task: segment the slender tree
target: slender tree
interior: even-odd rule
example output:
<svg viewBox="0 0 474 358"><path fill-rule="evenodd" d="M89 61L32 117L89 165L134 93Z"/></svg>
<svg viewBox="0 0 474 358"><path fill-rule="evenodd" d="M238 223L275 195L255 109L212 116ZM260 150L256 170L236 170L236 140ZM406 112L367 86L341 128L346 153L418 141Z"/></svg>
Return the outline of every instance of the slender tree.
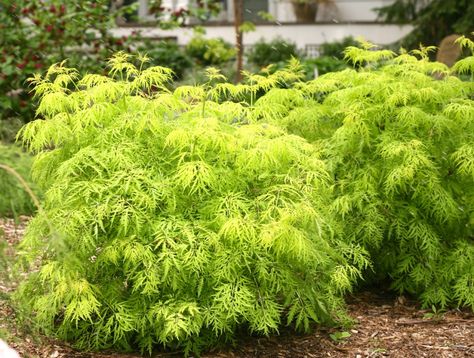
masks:
<svg viewBox="0 0 474 358"><path fill-rule="evenodd" d="M233 0L234 12L234 21L236 41L237 57L237 63L236 82L240 82L242 80L243 60L243 33L241 27L243 20L243 0Z"/></svg>

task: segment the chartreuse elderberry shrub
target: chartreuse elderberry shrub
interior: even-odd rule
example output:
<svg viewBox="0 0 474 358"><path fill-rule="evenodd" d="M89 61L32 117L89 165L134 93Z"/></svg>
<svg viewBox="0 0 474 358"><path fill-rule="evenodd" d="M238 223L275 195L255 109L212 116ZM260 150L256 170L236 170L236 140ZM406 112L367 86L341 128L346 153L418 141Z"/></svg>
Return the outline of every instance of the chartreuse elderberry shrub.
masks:
<svg viewBox="0 0 474 358"><path fill-rule="evenodd" d="M29 225L22 246L26 258L40 267L30 274L17 293L21 310L35 321L42 330L73 342L85 349L116 348L151 352L155 346L183 349L187 353L233 338L236 330L243 328L257 334L275 333L284 323L308 331L311 322L326 324L346 321L342 297L368 262L362 249L336 240L339 228L328 211L331 179L317 149L301 137L290 135L275 126L242 118L251 111L249 106L224 100L226 91L232 91L234 96L256 89L248 84L234 88L218 81L221 75L215 70L208 70L209 83L196 87L186 86L169 93L165 86L171 75L170 70L162 67L145 68L146 57L135 67L123 53L111 58L109 77L91 74L79 78L75 70L56 65L51 67L44 77L34 77L36 95L40 100L36 120L23 127L20 136L31 152L37 153L33 167L34 178L45 190L44 208ZM291 77L288 71L279 75L282 79Z"/></svg>
<svg viewBox="0 0 474 358"><path fill-rule="evenodd" d="M370 44L363 44L363 48L349 47L345 50L346 58L358 66L358 70L348 69L341 72L327 74L313 81L297 84L283 96L272 90L257 101L256 107L277 109L273 116L292 133L305 137L324 153L322 157L335 180L335 190L331 211L344 221L346 242L360 244L370 251L375 271L379 278L390 279L395 290L417 295L425 306L437 305L442 306L453 305L474 307L474 88L473 80L474 56L460 60L451 70L441 63L429 62L426 49L396 54L386 50L374 50ZM460 42L474 51L474 44L463 37ZM469 80L460 81L459 74ZM278 99L278 105L269 95Z"/></svg>

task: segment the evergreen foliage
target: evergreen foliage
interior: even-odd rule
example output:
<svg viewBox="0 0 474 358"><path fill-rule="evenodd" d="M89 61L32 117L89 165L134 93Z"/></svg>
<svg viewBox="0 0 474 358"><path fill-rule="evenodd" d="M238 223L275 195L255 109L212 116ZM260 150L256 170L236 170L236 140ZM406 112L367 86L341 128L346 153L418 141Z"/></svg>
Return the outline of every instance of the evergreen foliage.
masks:
<svg viewBox="0 0 474 358"><path fill-rule="evenodd" d="M270 64L287 61L293 57L299 57L300 55L295 42L287 41L280 37L277 37L267 43L263 38L255 43L247 54L248 61L253 64L260 67L268 66Z"/></svg>
<svg viewBox="0 0 474 358"><path fill-rule="evenodd" d="M153 65L159 65L166 66L172 69L174 74L174 78L178 80L182 79L186 70L192 68L193 63L176 42L164 40L158 42L147 39L145 39L142 45L139 47L140 51L146 53L151 60Z"/></svg>
<svg viewBox="0 0 474 358"><path fill-rule="evenodd" d="M292 133L305 137L324 153L322 158L328 165L336 183L332 211L345 225L345 241L359 244L369 250L379 279L390 278L393 289L417 295L425 306L437 305L441 306L454 305L474 307L474 187L474 147L473 56L461 60L450 70L443 64L429 61L428 53L432 48L423 48L408 53L403 50L399 56L387 50L375 50L371 44L363 43L361 48L349 47L345 50L346 59L359 66L358 71L351 69L327 74L313 81L297 84L283 104L285 115L277 122L283 125ZM473 53L473 43L464 37L459 41ZM457 74L469 75L471 80L461 81Z"/></svg>
<svg viewBox="0 0 474 358"><path fill-rule="evenodd" d="M306 75L305 77L308 81L314 79L316 74L319 76L326 73L340 71L350 67L346 61L334 57L323 56L315 58L309 58L302 61L302 65L304 69Z"/></svg>
<svg viewBox="0 0 474 358"><path fill-rule="evenodd" d="M455 33L467 35L473 30L474 4L471 0L396 0L389 5L374 9L378 14L380 18L387 22L404 23L410 23L414 25L414 30L401 40L402 45L408 48L412 48L421 43L428 45L438 45L443 38Z"/></svg>
<svg viewBox="0 0 474 358"><path fill-rule="evenodd" d="M29 224L22 248L28 260L39 268L30 274L17 293L22 308L45 331L76 342L79 347L93 349L113 347L127 350L137 346L150 353L156 345L184 349L185 353L195 352L222 339L230 340L239 327L258 334L276 333L282 324L292 324L296 329L308 330L312 322L328 324L345 319L342 297L369 264L364 249L338 239L341 228L332 218L328 205L331 194L331 179L319 149L300 137L288 134L278 127L258 120L268 118L274 112L262 111L263 104L275 106L275 114L281 110L278 104L295 94L278 88L298 80L300 73L296 62L268 77L248 74L246 84L234 85L223 82L223 76L215 69L207 69L208 82L200 86L182 86L171 92L165 88L172 75L168 68L146 66L147 57L140 57L136 66L126 54L119 53L109 61L109 76L90 74L80 78L75 70L53 65L44 76L31 79L40 102L37 112L38 119L25 126L19 134L27 147L36 154L32 175L45 191L44 209ZM263 91L269 94L257 100L257 94Z"/></svg>
<svg viewBox="0 0 474 358"><path fill-rule="evenodd" d="M358 41L351 36L347 36L342 39L338 41L328 42L321 44L319 49L321 57L332 57L340 60L344 60L344 51L347 47L352 46L358 46Z"/></svg>

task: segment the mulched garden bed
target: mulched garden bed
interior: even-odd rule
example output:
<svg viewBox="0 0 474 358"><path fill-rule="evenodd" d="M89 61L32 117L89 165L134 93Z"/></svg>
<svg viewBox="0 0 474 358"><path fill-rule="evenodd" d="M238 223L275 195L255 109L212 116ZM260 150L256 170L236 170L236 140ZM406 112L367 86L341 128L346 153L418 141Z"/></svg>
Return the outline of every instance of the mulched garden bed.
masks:
<svg viewBox="0 0 474 358"><path fill-rule="evenodd" d="M371 291L362 292L348 298L349 313L357 322L352 328L339 335L348 337L338 339L338 330L317 330L311 334L301 335L285 330L280 335L266 338L250 337L240 338L235 347L227 351L217 351L204 354L203 358L239 357L244 358L256 357L281 358L353 357L357 358L370 357L474 357L474 313L468 310L452 310L434 313L428 310L421 310L417 303L404 297L399 297L372 289ZM60 357L89 358L134 358L140 356L112 353L85 353L77 352L66 344L28 333L16 326L14 313L9 304L7 297L13 286L0 274L0 336L4 335L11 346L19 352L22 357L56 358ZM21 240L25 224L29 218L20 218L19 224L9 219L0 219L0 240L7 241L9 254L14 254L13 246ZM153 357L179 357L179 354L167 353L158 353Z"/></svg>

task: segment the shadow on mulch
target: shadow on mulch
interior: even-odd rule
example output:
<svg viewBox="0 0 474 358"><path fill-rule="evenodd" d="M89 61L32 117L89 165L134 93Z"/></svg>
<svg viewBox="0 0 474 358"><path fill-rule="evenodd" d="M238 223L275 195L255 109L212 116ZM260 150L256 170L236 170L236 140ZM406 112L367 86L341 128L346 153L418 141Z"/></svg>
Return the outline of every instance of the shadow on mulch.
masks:
<svg viewBox="0 0 474 358"><path fill-rule="evenodd" d="M311 334L299 336L285 330L281 336L265 338L249 338L240 342L236 350L205 355L206 358L229 357L240 357L244 358L257 357L305 357L309 358L324 357L439 357L474 357L474 314L466 310L452 310L436 314L426 310L421 310L418 305L402 296L398 297L390 293L372 290L359 293L347 299L349 312L357 322L352 328L338 335L350 337L337 339L338 330L317 330ZM331 333L336 340L331 338Z"/></svg>

